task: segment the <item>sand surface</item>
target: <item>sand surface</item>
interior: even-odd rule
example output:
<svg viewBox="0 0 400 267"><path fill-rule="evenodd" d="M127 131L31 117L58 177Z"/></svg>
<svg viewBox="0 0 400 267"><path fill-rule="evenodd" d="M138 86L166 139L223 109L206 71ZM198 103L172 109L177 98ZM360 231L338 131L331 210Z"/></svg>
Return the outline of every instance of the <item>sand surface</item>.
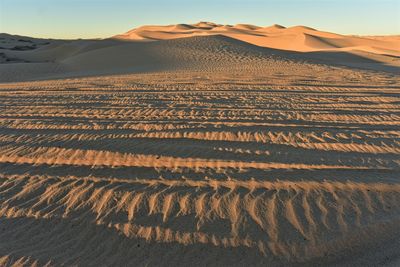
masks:
<svg viewBox="0 0 400 267"><path fill-rule="evenodd" d="M398 266L400 262L400 85L397 66L384 61L395 56L362 51L352 53L333 51L304 52L263 47L225 35L194 36L161 40L144 40L154 38L136 30L122 36L142 40L43 40L3 35L2 63L0 67L0 198L0 266L347 266ZM249 25L235 25L237 31L263 32L298 31L279 27L261 28ZM176 25L165 33L191 30L195 27L210 31L210 22L194 26ZM360 56L355 53L370 53L376 60ZM383 37L369 38L380 43ZM150 30L145 33L161 31L157 27Z"/></svg>

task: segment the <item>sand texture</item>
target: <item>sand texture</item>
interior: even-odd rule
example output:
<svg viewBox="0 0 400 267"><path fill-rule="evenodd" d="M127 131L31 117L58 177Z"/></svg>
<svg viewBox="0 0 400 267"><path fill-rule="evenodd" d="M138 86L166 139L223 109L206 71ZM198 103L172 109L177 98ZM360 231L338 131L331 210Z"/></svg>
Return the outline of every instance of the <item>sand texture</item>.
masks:
<svg viewBox="0 0 400 267"><path fill-rule="evenodd" d="M264 47L224 35L169 37L171 31L213 31L209 22L195 25L176 25L159 37L159 28L135 30L119 37L139 40L84 40L70 41L29 39L36 47L15 49L18 37L6 35L8 47L1 50L4 61L0 66L0 209L0 266L398 266L400 259L400 83L396 65L381 62L396 56L362 51L382 60L373 60L346 52L343 58L356 65L343 64L337 51L304 52ZM225 31L272 33L298 32L299 28L283 28L277 25L267 28L245 25L229 26ZM383 36L369 39L380 43ZM302 27L300 31L316 31Z"/></svg>

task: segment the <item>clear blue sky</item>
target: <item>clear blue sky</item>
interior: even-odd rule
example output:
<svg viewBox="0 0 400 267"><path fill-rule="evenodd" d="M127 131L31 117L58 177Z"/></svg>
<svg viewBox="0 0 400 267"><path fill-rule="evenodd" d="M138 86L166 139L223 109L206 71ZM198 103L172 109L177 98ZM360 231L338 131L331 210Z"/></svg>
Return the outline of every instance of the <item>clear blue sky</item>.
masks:
<svg viewBox="0 0 400 267"><path fill-rule="evenodd" d="M40 37L65 38L93 38L106 37L125 32L135 27L146 24L160 24L193 23L200 21L210 21L223 24L248 23L263 26L274 24L281 24L285 26L305 25L323 30L346 34L377 34L381 35L392 34L400 34L400 0L146 0L142 1L130 0L0 0L0 32Z"/></svg>

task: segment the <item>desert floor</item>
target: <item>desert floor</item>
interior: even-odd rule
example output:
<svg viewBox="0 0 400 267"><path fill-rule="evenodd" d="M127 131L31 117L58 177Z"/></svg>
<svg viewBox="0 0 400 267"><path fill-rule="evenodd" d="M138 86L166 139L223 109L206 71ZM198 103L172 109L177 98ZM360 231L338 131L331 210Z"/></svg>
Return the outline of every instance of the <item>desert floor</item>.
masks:
<svg viewBox="0 0 400 267"><path fill-rule="evenodd" d="M0 94L0 265L21 266L227 266L399 266L400 259L400 78L392 71L366 70L302 60L284 53L272 55L237 42L235 47L229 39L217 37L194 38L184 40L170 40L144 47L153 61L147 72L142 69L135 74L46 79L40 66L53 66L59 63L10 62L2 65ZM62 63L66 69L73 60L75 76L87 62L116 56L102 52L85 60L86 54ZM160 47L166 47L163 55L153 55ZM53 74L64 73L60 67Z"/></svg>
<svg viewBox="0 0 400 267"><path fill-rule="evenodd" d="M400 186L399 181L399 87L392 76L345 70L327 70L318 77L331 76L330 82L264 71L259 77L253 75L194 72L130 75L1 84L0 187L0 264L31 265L182 265L272 265L304 263L313 264L347 262L384 264L399 257Z"/></svg>

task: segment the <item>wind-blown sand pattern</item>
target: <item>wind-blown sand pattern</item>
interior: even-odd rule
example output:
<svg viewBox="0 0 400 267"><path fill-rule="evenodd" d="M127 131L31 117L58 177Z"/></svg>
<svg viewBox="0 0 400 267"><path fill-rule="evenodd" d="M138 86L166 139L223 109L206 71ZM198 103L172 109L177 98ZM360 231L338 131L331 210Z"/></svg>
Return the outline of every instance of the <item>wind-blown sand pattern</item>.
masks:
<svg viewBox="0 0 400 267"><path fill-rule="evenodd" d="M77 265L82 266L145 266L164 265L251 266L344 265L360 266L397 265L400 255L400 94L400 81L395 73L353 69L317 62L309 62L293 57L268 53L221 36L205 36L155 42L145 48L163 47L168 51L155 61L154 66L163 66L148 73L46 80L31 82L0 83L0 265L39 266ZM15 81L21 74L14 72L20 62L2 66L10 75L1 78ZM76 66L96 65L82 53Z"/></svg>

